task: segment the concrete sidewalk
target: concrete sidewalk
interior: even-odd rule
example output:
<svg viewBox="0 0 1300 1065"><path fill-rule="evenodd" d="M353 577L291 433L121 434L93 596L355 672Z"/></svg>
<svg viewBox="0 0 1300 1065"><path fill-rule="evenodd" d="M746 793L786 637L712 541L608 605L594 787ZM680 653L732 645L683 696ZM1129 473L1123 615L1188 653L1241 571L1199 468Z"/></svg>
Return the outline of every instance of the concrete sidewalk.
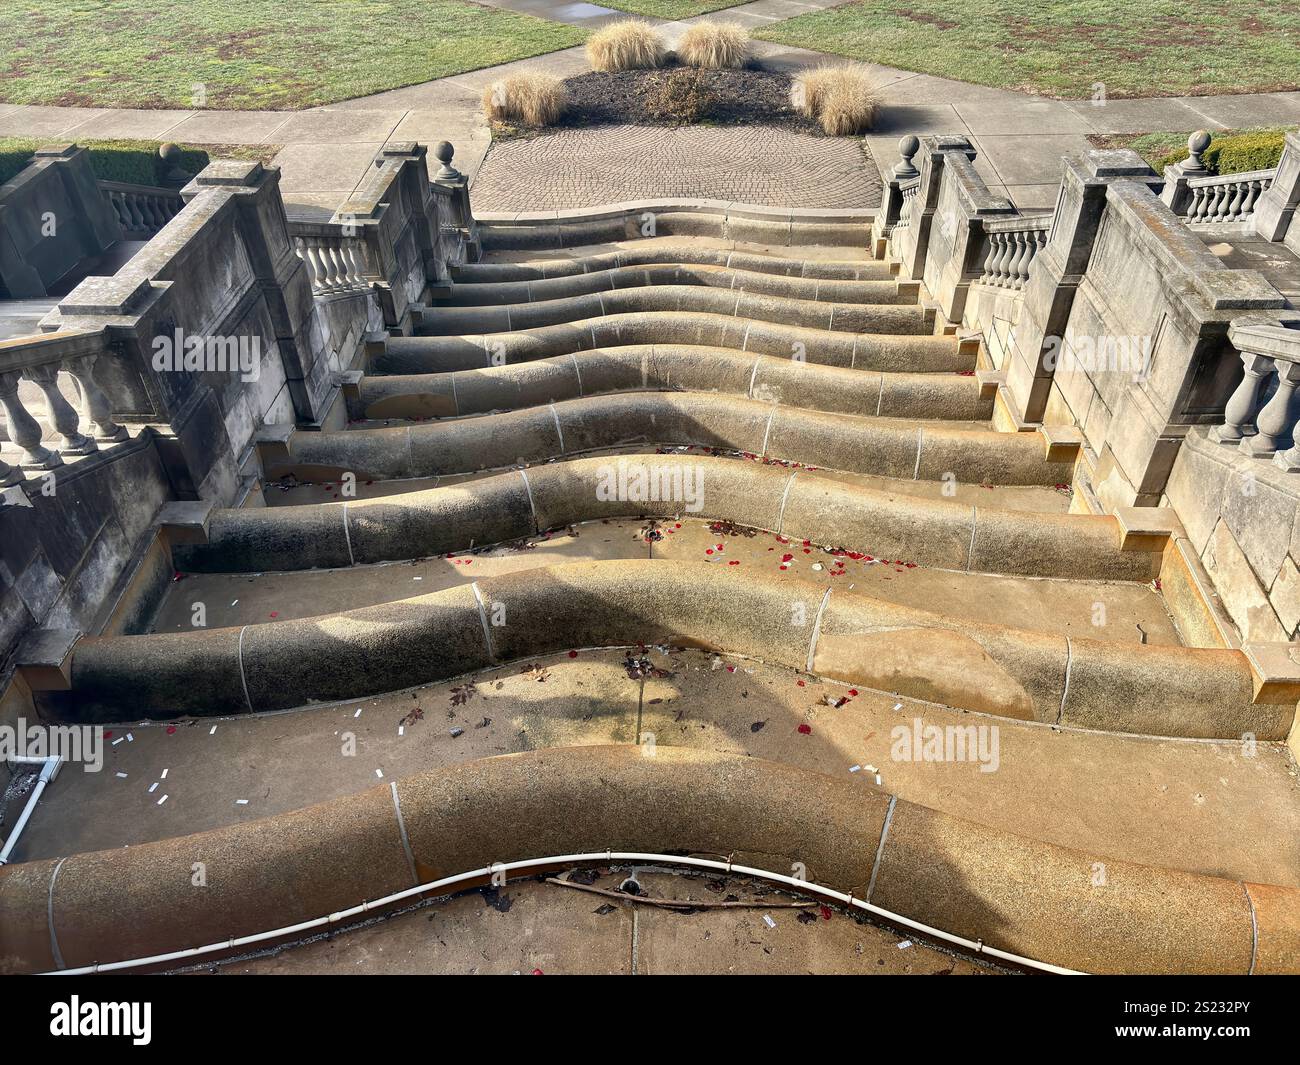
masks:
<svg viewBox="0 0 1300 1065"><path fill-rule="evenodd" d="M573 48L306 111L268 112L94 109L0 104L0 135L64 140L119 138L159 139L198 144L281 145L274 162L282 169L282 188L287 202L306 209L331 210L358 186L377 152L387 143L416 140L429 145L445 138L456 146L455 165L473 179L491 142L478 99L485 85L515 70L543 71L566 77L589 70L583 47ZM1087 101L1058 101L865 63L875 76L883 105L879 127L865 138L882 172L897 162L896 141L905 134L958 134L970 137L978 152L976 167L990 186L1025 209L1048 207L1054 202L1063 154L1088 147L1087 135L1300 125L1300 92L1221 96ZM661 27L671 46L690 23L716 17L756 28L812 10L835 6L843 0L756 0L752 3L677 22L645 19ZM489 4L590 28L628 15L589 3L557 5L551 0L486 0ZM791 72L834 59L822 53L755 41L753 55L766 67Z"/></svg>

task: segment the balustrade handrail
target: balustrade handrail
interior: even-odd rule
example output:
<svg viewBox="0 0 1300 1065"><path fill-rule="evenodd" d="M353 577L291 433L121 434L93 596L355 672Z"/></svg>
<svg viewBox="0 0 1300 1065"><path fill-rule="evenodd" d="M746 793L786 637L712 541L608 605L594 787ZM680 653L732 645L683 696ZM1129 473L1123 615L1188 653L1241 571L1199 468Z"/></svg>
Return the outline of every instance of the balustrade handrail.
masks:
<svg viewBox="0 0 1300 1065"><path fill-rule="evenodd" d="M67 359L102 354L107 350L106 329L89 330L66 329L23 337L0 340L0 374L55 363L60 363Z"/></svg>
<svg viewBox="0 0 1300 1065"><path fill-rule="evenodd" d="M1044 214L1022 215L1015 215L1004 218L992 219L986 219L983 223L983 228L986 234L1045 231L1050 229L1055 216L1054 211Z"/></svg>
<svg viewBox="0 0 1300 1065"><path fill-rule="evenodd" d="M1210 175L1189 178L1187 182L1188 187L1193 189L1221 185L1243 184L1255 180L1270 180L1276 178L1278 167L1248 172L1242 172L1223 175Z"/></svg>
<svg viewBox="0 0 1300 1065"><path fill-rule="evenodd" d="M152 186L126 182L103 180L98 180L97 183L101 190L149 195L178 202L182 200L179 190L160 186Z"/></svg>

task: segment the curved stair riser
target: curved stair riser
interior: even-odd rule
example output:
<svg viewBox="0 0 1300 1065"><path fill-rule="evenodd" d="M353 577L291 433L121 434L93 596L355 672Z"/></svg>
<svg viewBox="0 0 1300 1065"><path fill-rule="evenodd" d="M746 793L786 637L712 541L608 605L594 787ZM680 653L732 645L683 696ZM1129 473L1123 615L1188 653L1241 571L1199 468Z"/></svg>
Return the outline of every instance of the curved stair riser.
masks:
<svg viewBox="0 0 1300 1065"><path fill-rule="evenodd" d="M1040 436L951 427L941 423L919 427L903 422L776 407L760 401L697 393L640 392L563 401L548 406L439 423L332 433L297 432L290 439L288 459L266 463L269 476L297 471L310 477L351 472L363 479L401 479L483 471L641 443L719 448L813 467L914 480L954 479L962 484L1055 485L1071 480L1072 463L1046 463Z"/></svg>
<svg viewBox="0 0 1300 1065"><path fill-rule="evenodd" d="M1088 972L1231 973L1295 971L1300 945L1294 914L1300 892L1118 861L1001 832L900 800L866 785L760 760L667 747L596 746L505 755L431 771L298 811L185 837L9 867L0 878L0 957L7 972L55 969L55 942L65 968L148 956L293 925L445 877L503 862L602 850L725 854L738 864L784 872L799 862L809 879L916 921L1040 961ZM201 892L189 886L196 857L222 872ZM1106 888L1091 887L1098 862L1106 866Z"/></svg>
<svg viewBox="0 0 1300 1065"><path fill-rule="evenodd" d="M891 280L860 281L809 279L703 265L656 264L639 267L623 267L547 279L481 284L457 284L435 304L435 308L537 303L599 293L659 286L699 286L735 292L814 302L860 304L888 304L915 303L914 295Z"/></svg>
<svg viewBox="0 0 1300 1065"><path fill-rule="evenodd" d="M483 262L452 267L452 277L459 284L475 284L526 281L577 275L627 267L669 264L715 266L735 270L789 277L849 281L882 281L891 279L889 265L881 261L866 259L838 261L825 261L791 258L701 247L684 243L650 246L637 241L617 251L524 262Z"/></svg>
<svg viewBox="0 0 1300 1065"><path fill-rule="evenodd" d="M424 336L450 336L527 330L619 314L642 315L655 312L688 312L731 316L743 320L785 324L842 333L870 333L916 335L933 334L934 312L911 301L890 304L824 303L686 285L667 286L621 289L538 302L499 306L463 307L441 305L420 310L416 320L416 332Z"/></svg>
<svg viewBox="0 0 1300 1065"><path fill-rule="evenodd" d="M571 647L667 644L729 651L884 691L1024 720L1169 736L1285 738L1295 706L1254 705L1251 668L1241 652L1105 643L966 621L797 580L750 576L742 581L721 565L642 560L575 564L518 571L436 593L335 614L232 629L85 640L73 651L71 691L48 693L48 711L81 722L261 712L393 691Z"/></svg>
<svg viewBox="0 0 1300 1065"><path fill-rule="evenodd" d="M705 456L681 456L695 470L701 508L691 516L729 522L885 558L905 558L927 567L1027 576L1147 582L1160 574L1161 552L1118 551L1118 525L1112 517L1026 513L911 497L857 487L815 473ZM433 556L518 539L588 521L645 516L668 518L688 512L683 500L601 498L600 488L617 469L616 460L592 456L486 477L470 483L344 503L213 511L206 545L175 545L172 554L178 567L188 572L254 572L338 567ZM679 460L666 455L621 456L629 469L641 467L647 474Z"/></svg>
<svg viewBox="0 0 1300 1065"><path fill-rule="evenodd" d="M370 369L377 373L420 373L482 368L570 354L590 349L639 344L672 344L713 346L786 358L799 358L809 363L876 371L926 373L974 370L975 352L952 336L871 334L851 334L735 318L727 315L686 312L662 311L641 314L614 314L520 332L510 332L434 337L388 337L384 351L371 358Z"/></svg>
<svg viewBox="0 0 1300 1065"><path fill-rule="evenodd" d="M993 399L983 399L973 376L933 374L884 374L739 352L725 348L678 345L631 345L617 348L597 349L525 363L440 374L368 376L361 381L359 391L364 418L443 418L520 409L568 399L636 390L718 392L792 407L865 416L983 421L992 415Z"/></svg>
<svg viewBox="0 0 1300 1065"><path fill-rule="evenodd" d="M867 249L871 240L871 220L851 221L792 222L790 218L761 214L757 217L731 217L721 212L663 209L631 209L598 217L551 219L479 220L479 237L484 251L575 248L604 243L639 240L648 237L703 237L762 247L845 247Z"/></svg>

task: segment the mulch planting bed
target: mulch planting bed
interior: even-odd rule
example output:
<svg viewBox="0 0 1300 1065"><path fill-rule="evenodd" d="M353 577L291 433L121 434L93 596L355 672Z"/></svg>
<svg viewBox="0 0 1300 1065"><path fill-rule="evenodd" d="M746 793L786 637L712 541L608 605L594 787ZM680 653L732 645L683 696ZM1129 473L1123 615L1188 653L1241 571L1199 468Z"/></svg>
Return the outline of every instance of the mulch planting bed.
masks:
<svg viewBox="0 0 1300 1065"><path fill-rule="evenodd" d="M565 80L570 102L565 116L552 128L586 128L602 125L772 125L803 133L825 136L819 125L790 107L791 78L785 73L754 68L709 70L669 65L661 69L584 73ZM531 135L540 130L494 123L496 136Z"/></svg>

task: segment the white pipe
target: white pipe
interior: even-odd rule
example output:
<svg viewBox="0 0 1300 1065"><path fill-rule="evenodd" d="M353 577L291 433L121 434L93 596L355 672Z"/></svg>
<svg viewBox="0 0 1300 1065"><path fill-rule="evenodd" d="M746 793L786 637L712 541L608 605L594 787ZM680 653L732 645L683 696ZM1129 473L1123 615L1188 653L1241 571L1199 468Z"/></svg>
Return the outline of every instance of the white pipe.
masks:
<svg viewBox="0 0 1300 1065"><path fill-rule="evenodd" d="M606 851L525 859L508 863L497 863L423 884L316 919L222 942L146 957L48 972L42 975L88 975L194 959L207 954L250 946L332 925L375 909L388 907L401 901L477 878L544 865L570 865L601 861L651 862L709 869L781 883L807 893L824 896L873 914L889 921L960 946L970 951L1046 972L1063 975L1083 975L1077 971L1013 954L915 921L830 888L770 871L709 859L641 852Z"/></svg>
<svg viewBox="0 0 1300 1065"><path fill-rule="evenodd" d="M59 756L55 755L40 759L19 758L12 761L22 764L42 763L42 768L35 786L14 828L4 846L0 851L0 866L7 865L11 853L33 812L47 784L57 773L62 760Z"/></svg>

